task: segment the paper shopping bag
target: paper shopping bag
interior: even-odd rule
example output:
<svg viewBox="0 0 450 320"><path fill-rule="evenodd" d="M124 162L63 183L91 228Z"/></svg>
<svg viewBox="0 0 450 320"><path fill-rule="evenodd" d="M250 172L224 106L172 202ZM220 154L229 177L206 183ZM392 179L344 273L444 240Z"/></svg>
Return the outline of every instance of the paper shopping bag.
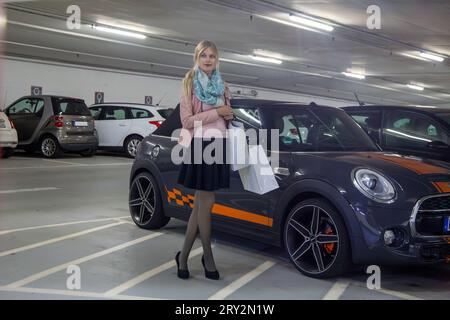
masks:
<svg viewBox="0 0 450 320"><path fill-rule="evenodd" d="M239 170L239 174L244 188L245 190L259 194L264 194L273 190L277 189L279 187L274 174L264 150L261 145L255 145L253 146L249 146L249 157L250 165L244 168Z"/></svg>
<svg viewBox="0 0 450 320"><path fill-rule="evenodd" d="M229 150L228 154L229 156L228 160L232 171L236 171L249 166L248 151L248 146L243 124L237 121L230 121L228 125L228 134Z"/></svg>

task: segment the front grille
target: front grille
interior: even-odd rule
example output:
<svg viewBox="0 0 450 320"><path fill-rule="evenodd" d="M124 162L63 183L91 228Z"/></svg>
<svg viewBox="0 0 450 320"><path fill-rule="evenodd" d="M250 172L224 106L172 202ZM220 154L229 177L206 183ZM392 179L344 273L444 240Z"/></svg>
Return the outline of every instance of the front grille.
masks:
<svg viewBox="0 0 450 320"><path fill-rule="evenodd" d="M444 223L445 217L450 216L450 196L446 195L444 196L440 196L429 198L420 203L417 213L415 222L415 226L416 230L420 235L427 236L440 236L449 235L450 232L444 232Z"/></svg>

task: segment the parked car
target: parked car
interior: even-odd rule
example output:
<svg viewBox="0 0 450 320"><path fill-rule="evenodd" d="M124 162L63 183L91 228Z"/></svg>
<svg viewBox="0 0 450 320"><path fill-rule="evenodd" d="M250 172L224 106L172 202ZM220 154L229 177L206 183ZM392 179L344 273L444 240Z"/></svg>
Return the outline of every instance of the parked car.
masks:
<svg viewBox="0 0 450 320"><path fill-rule="evenodd" d="M343 274L352 264L420 264L446 261L450 255L450 165L444 162L411 158L392 153L383 153L364 131L341 109L310 104L306 105L259 100L231 100L237 120L242 121L245 128L274 129L284 133L285 119L293 119L298 132L304 132L299 139L279 135L279 150L269 151L279 155L279 165L273 169L280 188L261 195L244 190L238 172L230 172L230 188L216 193L216 202L212 210L212 222L215 228L237 235L284 247L291 261L300 272L312 277L323 278ZM178 141L170 137L173 131L181 127L178 108L154 133L143 140L133 165L130 177L129 206L132 219L140 228L155 229L165 226L171 217L187 221L195 201L194 191L176 183L179 167L171 159L171 153Z"/></svg>
<svg viewBox="0 0 450 320"><path fill-rule="evenodd" d="M160 113L160 108L142 104L118 103L111 103L95 104L88 107L96 122L96 127L99 139L99 146L101 149L122 150L130 157L134 158L140 143L144 137L156 130L165 119Z"/></svg>
<svg viewBox="0 0 450 320"><path fill-rule="evenodd" d="M353 106L343 108L346 112L352 116L357 123L361 125L380 146L383 150L397 152L406 155L435 159L450 162L450 108L390 106Z"/></svg>
<svg viewBox="0 0 450 320"><path fill-rule="evenodd" d="M14 125L4 112L0 111L0 158L7 158L12 155L13 151L16 147L18 143L18 138L16 128L15 130Z"/></svg>
<svg viewBox="0 0 450 320"><path fill-rule="evenodd" d="M95 133L94 125L94 121L88 109L83 100L74 98L46 95L38 96L26 96L19 99L6 108L5 113L12 121L17 131L19 143L17 147L30 152L40 150L44 157L51 158L56 157L62 152L75 152L85 156L92 156L96 151L98 144L98 139Z"/></svg>

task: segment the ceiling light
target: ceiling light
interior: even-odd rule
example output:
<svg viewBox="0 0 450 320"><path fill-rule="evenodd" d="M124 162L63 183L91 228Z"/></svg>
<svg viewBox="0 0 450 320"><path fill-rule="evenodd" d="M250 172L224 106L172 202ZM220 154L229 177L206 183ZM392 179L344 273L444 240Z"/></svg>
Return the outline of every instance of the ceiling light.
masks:
<svg viewBox="0 0 450 320"><path fill-rule="evenodd" d="M424 89L424 87L414 84L411 83L406 85L411 89L421 91L425 90Z"/></svg>
<svg viewBox="0 0 450 320"><path fill-rule="evenodd" d="M302 17L294 15L289 15L290 20L299 24L318 29L323 30L329 32L333 31L335 29L331 25L320 22L315 19Z"/></svg>
<svg viewBox="0 0 450 320"><path fill-rule="evenodd" d="M341 73L345 75L345 76L354 78L359 79L365 79L365 75L361 74L358 74L350 72L343 72Z"/></svg>
<svg viewBox="0 0 450 320"><path fill-rule="evenodd" d="M420 56L427 59L439 62L443 62L444 60L444 58L440 56L431 53L425 52L419 52Z"/></svg>
<svg viewBox="0 0 450 320"><path fill-rule="evenodd" d="M254 56L250 56L255 60L265 62L277 64L282 64L282 61L277 59L272 58L264 57L253 55Z"/></svg>
<svg viewBox="0 0 450 320"><path fill-rule="evenodd" d="M111 28L107 27L93 25L92 27L97 30L101 31L125 36L130 37L141 39L145 39L147 38L145 35L133 32L116 29Z"/></svg>
<svg viewBox="0 0 450 320"><path fill-rule="evenodd" d="M424 61L429 61L429 60L424 58L419 55L404 52L402 53L401 54L401 55L412 58Z"/></svg>
<svg viewBox="0 0 450 320"><path fill-rule="evenodd" d="M261 49L255 49L254 52L255 55L263 56L280 60L284 59L283 58L281 54L274 52Z"/></svg>

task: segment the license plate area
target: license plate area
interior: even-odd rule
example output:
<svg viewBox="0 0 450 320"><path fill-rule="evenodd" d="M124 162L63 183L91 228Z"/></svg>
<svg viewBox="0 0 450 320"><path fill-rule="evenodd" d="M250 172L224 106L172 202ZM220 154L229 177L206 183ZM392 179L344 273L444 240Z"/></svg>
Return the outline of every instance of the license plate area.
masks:
<svg viewBox="0 0 450 320"><path fill-rule="evenodd" d="M450 216L445 216L444 219L444 233L449 234L450 234Z"/></svg>
<svg viewBox="0 0 450 320"><path fill-rule="evenodd" d="M73 121L72 123L73 127L88 127L88 122L86 121Z"/></svg>

